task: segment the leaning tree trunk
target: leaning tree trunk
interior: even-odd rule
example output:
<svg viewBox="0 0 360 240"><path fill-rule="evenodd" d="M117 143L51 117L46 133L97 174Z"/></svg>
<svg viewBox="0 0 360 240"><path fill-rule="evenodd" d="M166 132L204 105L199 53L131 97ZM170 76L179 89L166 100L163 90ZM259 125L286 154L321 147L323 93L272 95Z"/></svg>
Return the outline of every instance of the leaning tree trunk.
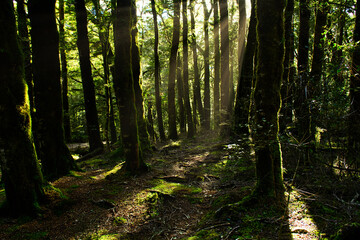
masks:
<svg viewBox="0 0 360 240"><path fill-rule="evenodd" d="M11 214L16 215L28 214L32 215L37 213L40 209L38 203L44 198L43 183L43 178L37 158L32 135L30 105L28 90L24 74L24 62L22 52L18 44L13 4L12 0L1 0L0 5L0 59L6 59L0 66L0 163L5 189L7 204Z"/></svg>
<svg viewBox="0 0 360 240"><path fill-rule="evenodd" d="M360 67L360 43L359 45L360 38L360 1L358 0L356 4L356 16L354 32L353 38L353 42L356 43L355 48L353 52L352 59L351 71L350 84L350 112L349 123L348 148L350 160L349 161L350 164L354 164L357 169L360 164L358 153L360 146L360 128L359 124L360 120Z"/></svg>
<svg viewBox="0 0 360 240"><path fill-rule="evenodd" d="M92 151L103 148L103 146L100 135L98 116L97 112L95 94L95 89L92 74L90 58L90 53L88 36L87 23L87 14L84 0L75 0L76 21L77 25L77 44L79 53L81 74L82 83L84 95L85 107L85 111L87 126L87 130L89 141L90 151Z"/></svg>
<svg viewBox="0 0 360 240"><path fill-rule="evenodd" d="M220 40L219 13L219 0L214 0L213 2L214 16L214 26L213 30L214 40L214 53L215 57L214 64L214 85L213 92L214 100L213 106L214 104L214 123L215 129L218 129L218 127L220 123L220 91L219 87L220 83Z"/></svg>
<svg viewBox="0 0 360 240"><path fill-rule="evenodd" d="M284 44L283 40L284 34L283 13L284 5L284 1L272 0L263 1L257 0L256 7L258 23L257 27L258 45L258 57L256 79L254 92L255 106L255 128L253 134L256 163L256 169L257 181L255 193L257 196L268 201L272 199L283 201L284 188L282 174L282 159L280 145L278 136L279 128L279 120L278 115L281 103L280 90L283 69L284 49Z"/></svg>
<svg viewBox="0 0 360 240"><path fill-rule="evenodd" d="M209 33L209 23L210 13L208 9L207 8L206 3L207 2L203 1L204 15L204 40L205 44L204 57L204 66L205 70L204 77L204 127L206 130L210 130L211 109L210 102L210 67L209 58L210 54Z"/></svg>
<svg viewBox="0 0 360 240"><path fill-rule="evenodd" d="M183 73L184 95L184 100L186 112L188 130L188 134L187 137L190 138L194 137L195 133L194 125L195 123L193 121L191 108L190 101L189 79L188 64L188 30L187 9L187 0L182 0L182 7L183 29Z"/></svg>
<svg viewBox="0 0 360 240"><path fill-rule="evenodd" d="M38 156L41 161L43 173L48 179L54 179L67 174L71 170L76 170L77 167L65 143L63 125L63 111L61 95L60 73L59 52L59 39L55 17L55 0L28 0L29 15L31 22L31 32L33 59L33 69L34 89L36 113L35 123L37 140L39 147L37 150Z"/></svg>
<svg viewBox="0 0 360 240"><path fill-rule="evenodd" d="M229 30L228 11L227 0L219 0L220 12L221 46L221 136L225 136L229 135L230 131L229 116L230 92L229 79L230 75L229 68L229 51L230 53L229 44Z"/></svg>
<svg viewBox="0 0 360 240"><path fill-rule="evenodd" d="M157 119L160 138L163 142L164 141L166 137L165 136L163 120L162 115L162 103L160 93L160 64L158 51L159 37L158 30L157 15L155 5L155 0L151 0L152 11L154 23L154 30L155 34L154 45L155 70L155 95L156 105Z"/></svg>
<svg viewBox="0 0 360 240"><path fill-rule="evenodd" d="M131 32L132 24L131 9L132 0L117 0L114 24L115 59L114 79L113 80L120 116L122 142L126 158L125 169L132 174L146 170L146 165L144 164L140 150L137 121L137 115L133 77L132 73L131 44Z"/></svg>

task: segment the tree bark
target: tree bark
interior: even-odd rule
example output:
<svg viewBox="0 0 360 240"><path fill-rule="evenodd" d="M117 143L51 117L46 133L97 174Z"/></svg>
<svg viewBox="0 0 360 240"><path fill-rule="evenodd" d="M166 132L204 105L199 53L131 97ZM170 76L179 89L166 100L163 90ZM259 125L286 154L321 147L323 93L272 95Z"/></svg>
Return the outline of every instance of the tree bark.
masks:
<svg viewBox="0 0 360 240"><path fill-rule="evenodd" d="M254 143L256 162L257 183L255 193L258 196L268 201L272 199L282 201L284 196L284 188L282 174L282 159L278 133L279 129L278 125L279 121L278 116L281 104L280 89L283 70L284 48L284 44L283 40L284 34L284 26L283 19L284 1L272 0L263 1L257 0L256 8L258 23L257 27L258 45L258 57L256 79L254 92L255 106L255 120L256 126L254 130Z"/></svg>
<svg viewBox="0 0 360 240"><path fill-rule="evenodd" d="M77 29L77 44L79 53L81 74L82 83L84 96L87 127L88 138L89 140L90 152L103 147L100 135L98 116L97 112L95 96L95 89L92 74L90 58L90 53L88 36L87 23L87 14L84 0L75 0L76 21Z"/></svg>
<svg viewBox="0 0 360 240"><path fill-rule="evenodd" d="M165 136L164 127L162 113L162 103L160 93L160 64L158 51L159 37L158 30L157 15L155 5L155 0L151 0L153 18L154 22L154 27L155 37L154 42L155 40L154 47L155 68L155 95L156 105L157 119L160 138L163 142L166 138Z"/></svg>
<svg viewBox="0 0 360 240"><path fill-rule="evenodd" d="M182 69L182 62L181 57L179 52L177 59L177 82L178 98L177 102L179 107L179 115L180 129L181 133L185 133L186 131L186 118L184 104L183 88Z"/></svg>
<svg viewBox="0 0 360 240"><path fill-rule="evenodd" d="M195 134L194 124L192 116L192 112L190 102L190 97L189 82L188 61L188 29L187 8L187 0L182 0L182 8L183 30L183 72L184 94L184 100L185 106L188 131L187 137L189 138L193 138Z"/></svg>
<svg viewBox="0 0 360 240"><path fill-rule="evenodd" d="M32 135L30 105L27 85L24 74L24 61L21 49L18 43L13 4L11 0L2 0L0 4L0 59L7 59L0 66L0 164L4 182L7 205L12 215L21 215L25 214L34 215L39 211L39 201L43 200L44 194L43 187L43 177L40 168L35 149Z"/></svg>
<svg viewBox="0 0 360 240"><path fill-rule="evenodd" d="M39 147L37 150L38 156L41 161L43 173L48 179L54 179L69 173L69 171L78 169L65 143L63 125L63 111L61 95L60 73L59 50L59 39L55 17L55 0L28 0L29 15L31 22L31 32L33 59L33 69L34 89L36 113L36 134Z"/></svg>
<svg viewBox="0 0 360 240"><path fill-rule="evenodd" d="M119 109L121 126L121 134L125 157L125 169L129 172L133 174L146 170L146 166L143 160L139 146L139 142L137 120L137 115L133 77L132 70L131 47L131 32L132 24L131 9L132 0L117 0L117 4L115 13L114 28L115 56L115 65L113 81Z"/></svg>
<svg viewBox="0 0 360 240"><path fill-rule="evenodd" d="M230 75L229 68L229 51L230 53L229 44L229 30L228 11L227 0L219 0L220 12L221 46L221 136L228 136L230 132L229 117L229 110L230 92L229 79Z"/></svg>

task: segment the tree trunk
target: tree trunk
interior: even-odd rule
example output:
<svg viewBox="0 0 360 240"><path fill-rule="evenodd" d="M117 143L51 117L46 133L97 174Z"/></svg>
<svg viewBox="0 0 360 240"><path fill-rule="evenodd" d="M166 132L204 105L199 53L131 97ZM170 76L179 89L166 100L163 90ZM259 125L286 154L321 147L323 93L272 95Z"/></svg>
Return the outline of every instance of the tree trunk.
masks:
<svg viewBox="0 0 360 240"><path fill-rule="evenodd" d="M360 43L359 45L360 37L360 1L358 0L356 3L356 16L354 32L353 38L353 42L356 43L352 56L351 74L350 81L350 108L349 127L348 148L350 159L348 162L355 165L356 168L359 168L360 164L358 153L360 146L360 128L359 124L360 118L360 65Z"/></svg>
<svg viewBox="0 0 360 240"><path fill-rule="evenodd" d="M213 88L214 94L213 92L214 100L214 128L217 129L220 123L220 37L219 16L219 0L214 0L213 2L214 16L214 27L213 31L214 39L214 53L215 57L214 68L214 90Z"/></svg>
<svg viewBox="0 0 360 240"><path fill-rule="evenodd" d="M230 132L229 115L230 88L229 83L230 72L229 71L229 30L228 11L227 0L219 0L220 12L220 18L221 40L221 136L228 136Z"/></svg>
<svg viewBox="0 0 360 240"><path fill-rule="evenodd" d="M203 1L204 15L204 39L205 43L204 58L204 66L205 70L204 79L204 127L206 130L210 130L211 116L210 95L210 65L209 60L210 56L209 31L209 23L210 13L207 8L206 3L207 2Z"/></svg>
<svg viewBox="0 0 360 240"><path fill-rule="evenodd" d="M255 106L255 116L254 143L256 162L257 183L255 193L260 197L268 201L272 199L282 201L283 199L284 188L282 174L282 159L280 145L278 137L278 125L279 121L278 116L281 104L280 89L283 70L284 48L283 42L284 32L283 14L284 6L284 1L270 0L264 1L258 0L256 7L258 23L257 27L258 45L258 57L256 79L254 92Z"/></svg>
<svg viewBox="0 0 360 240"><path fill-rule="evenodd" d="M251 5L251 12L247 42L244 54L244 58L243 63L241 69L241 73L238 80L236 100L234 117L235 133L236 134L242 137L248 137L249 134L248 123L250 107L250 103L252 84L254 76L254 61L256 49L256 25L255 0L252 0Z"/></svg>
<svg viewBox="0 0 360 240"><path fill-rule="evenodd" d="M61 95L60 73L59 52L59 38L55 18L55 0L29 0L28 5L31 24L32 49L33 55L33 69L34 89L36 113L36 129L39 148L36 150L41 161L43 173L48 179L54 179L69 173L69 171L78 169L65 143L63 125L63 111Z"/></svg>
<svg viewBox="0 0 360 240"><path fill-rule="evenodd" d="M70 115L69 111L68 88L68 72L67 67L66 48L66 44L64 28L64 0L59 0L59 37L60 59L61 63L62 95L63 107L64 117L64 121L63 125L64 125L65 140L67 143L71 142L71 134Z"/></svg>
<svg viewBox="0 0 360 240"><path fill-rule="evenodd" d="M191 108L190 101L189 79L188 66L188 30L187 9L187 0L182 0L182 7L183 29L183 72L184 94L184 99L188 129L188 133L187 137L189 138L193 138L195 134L194 124L193 121Z"/></svg>
<svg viewBox="0 0 360 240"><path fill-rule="evenodd" d="M137 120L137 111L136 109L134 85L132 72L131 45L132 12L131 8L132 0L117 0L114 23L115 60L114 76L113 81L119 109L121 126L121 134L123 146L125 154L125 169L133 174L140 172L146 169L146 165L143 161L139 146L139 142Z"/></svg>
<svg viewBox="0 0 360 240"><path fill-rule="evenodd" d="M239 77L241 74L241 70L242 70L244 55L245 51L245 47L246 27L246 22L247 18L246 13L246 0L238 0L239 8L239 16L240 14L239 22L238 49L238 65ZM253 5L252 8L254 7Z"/></svg>
<svg viewBox="0 0 360 240"><path fill-rule="evenodd" d="M197 46L196 37L195 26L194 5L195 1L191 0L190 4L191 26L191 37L192 35L191 45L193 54L194 74L194 91L194 98L196 103L196 107L199 113L200 117L200 123L203 128L204 124L204 112L202 102L201 94L200 75L198 65ZM195 108L193 112L194 116L196 114L195 110Z"/></svg>
<svg viewBox="0 0 360 240"><path fill-rule="evenodd" d="M168 107L169 129L169 138L174 140L178 138L177 133L176 122L176 118L175 95L175 89L176 67L176 61L179 42L179 38L180 32L179 34L180 23L179 19L180 11L180 0L174 0L174 6L173 29L173 35L171 48L170 59L169 73L168 90Z"/></svg>
<svg viewBox="0 0 360 240"><path fill-rule="evenodd" d="M101 140L99 126L97 110L96 106L95 93L95 89L92 74L90 58L90 53L88 36L87 23L87 14L84 0L75 0L76 21L77 29L77 44L79 53L81 74L82 83L84 95L86 117L88 138L89 138L90 151L93 151L97 149L102 149L103 145Z"/></svg>
<svg viewBox="0 0 360 240"><path fill-rule="evenodd" d="M157 15L155 5L155 0L151 0L153 18L154 22L154 27L155 37L154 42L155 40L154 47L155 68L155 96L156 104L157 118L158 126L160 137L161 140L164 141L166 137L165 136L163 120L162 115L162 105L160 93L160 64L158 51L159 37L158 30Z"/></svg>
<svg viewBox="0 0 360 240"><path fill-rule="evenodd" d="M177 82L178 98L177 103L178 101L179 111L180 129L181 133L185 133L186 131L186 118L184 106L183 86L182 73L182 63L180 55L180 53L179 52L177 59Z"/></svg>
<svg viewBox="0 0 360 240"><path fill-rule="evenodd" d="M292 113L291 105L292 95L289 91L290 91L292 82L290 82L290 74L292 73L291 69L293 64L294 58L293 60L294 53L293 55L294 47L294 37L293 22L294 4L294 0L288 0L285 11L285 25L284 29L285 33L285 52L284 65L283 80L281 92L282 100L282 114L280 114L280 131L283 132L288 124L291 123Z"/></svg>
<svg viewBox="0 0 360 240"><path fill-rule="evenodd" d="M28 90L24 74L24 59L19 45L18 44L13 4L12 0L2 0L0 3L0 50L0 59L7 59L0 66L0 164L4 182L7 204L12 215L21 215L25 214L34 215L40 210L38 203L44 198L43 183L43 178L37 158L32 135L30 105Z"/></svg>
<svg viewBox="0 0 360 240"><path fill-rule="evenodd" d="M135 0L132 0L132 28L131 32L132 36L131 54L132 60L132 69L134 86L136 106L137 113L138 127L139 135L141 146L141 151L150 151L151 146L150 145L150 141L147 126L145 119L144 113L143 98L143 94L142 90L140 77L141 73L140 58L140 53L139 48L137 43L138 33L137 27L136 25L137 21L136 10L136 5Z"/></svg>

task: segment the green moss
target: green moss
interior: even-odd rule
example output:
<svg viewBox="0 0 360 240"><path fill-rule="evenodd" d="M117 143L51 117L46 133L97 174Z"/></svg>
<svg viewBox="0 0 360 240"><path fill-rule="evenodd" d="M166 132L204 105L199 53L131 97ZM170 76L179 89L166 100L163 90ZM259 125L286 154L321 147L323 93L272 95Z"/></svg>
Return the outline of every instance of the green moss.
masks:
<svg viewBox="0 0 360 240"><path fill-rule="evenodd" d="M78 173L74 171L70 171L68 175L68 176L72 176L78 178L83 178L83 176Z"/></svg>
<svg viewBox="0 0 360 240"><path fill-rule="evenodd" d="M187 238L187 240L216 240L220 239L221 235L213 229L211 230L202 230L200 231L194 236Z"/></svg>
<svg viewBox="0 0 360 240"><path fill-rule="evenodd" d="M114 224L118 225L122 225L127 223L128 222L127 219L126 219L122 217L115 217L113 223L114 221Z"/></svg>
<svg viewBox="0 0 360 240"><path fill-rule="evenodd" d="M46 237L48 234L48 232L43 232L39 231L41 232L37 232L25 234L25 237L23 238L28 239L34 240L41 239L47 238Z"/></svg>
<svg viewBox="0 0 360 240"><path fill-rule="evenodd" d="M168 195L176 195L185 196L192 195L198 193L200 193L203 189L199 188L182 184L178 183L175 183L167 182L161 179L158 179L154 181L153 182L154 187L150 190L157 192Z"/></svg>

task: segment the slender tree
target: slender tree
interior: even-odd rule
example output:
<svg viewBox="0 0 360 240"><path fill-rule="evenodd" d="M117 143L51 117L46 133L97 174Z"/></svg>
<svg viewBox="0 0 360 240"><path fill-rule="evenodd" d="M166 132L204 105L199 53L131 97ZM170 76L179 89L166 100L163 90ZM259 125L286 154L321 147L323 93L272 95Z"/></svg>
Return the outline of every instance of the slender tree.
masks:
<svg viewBox="0 0 360 240"><path fill-rule="evenodd" d="M66 47L66 43L64 27L65 18L64 20L65 12L65 7L64 0L59 0L59 44L60 52L61 72L61 76L62 82L61 80L62 92L63 107L64 119L64 124L63 122L64 127L65 139L67 143L71 142L71 134L70 115L69 110L68 87L68 71L67 66Z"/></svg>
<svg viewBox="0 0 360 240"><path fill-rule="evenodd" d="M101 140L99 126L97 110L96 106L95 93L95 89L92 74L90 58L90 53L88 36L87 23L87 14L84 0L75 0L76 21L77 29L77 44L79 53L81 74L82 83L84 95L86 117L88 138L89 138L90 151L104 148Z"/></svg>
<svg viewBox="0 0 360 240"><path fill-rule="evenodd" d="M163 120L162 115L162 104L160 94L160 64L158 51L159 37L158 30L157 15L156 11L155 0L151 0L152 12L154 23L154 30L155 34L154 45L155 70L155 97L156 105L157 119L160 138L163 142L165 140L165 136Z"/></svg>
<svg viewBox="0 0 360 240"><path fill-rule="evenodd" d="M245 51L245 47L246 27L246 22L247 18L246 13L246 1L244 0L238 0L239 10L239 23L238 42L238 66L239 76L241 75L241 71L243 64L244 55ZM254 7L253 5L252 8Z"/></svg>
<svg viewBox="0 0 360 240"><path fill-rule="evenodd" d="M206 1L203 1L204 15L204 39L205 43L204 58L204 66L205 70L204 77L204 127L206 130L210 130L211 109L210 100L210 65L209 61L210 55L209 31L209 24L210 12L207 8Z"/></svg>
<svg viewBox="0 0 360 240"><path fill-rule="evenodd" d="M174 0L174 5L173 28L173 35L171 48L170 59L169 73L168 90L168 103L169 125L169 139L177 139L176 118L175 95L175 91L176 65L176 61L179 42L179 37L180 19L179 21L180 13L180 0Z"/></svg>
<svg viewBox="0 0 360 240"><path fill-rule="evenodd" d="M187 4L187 0L182 0L182 9L183 31L183 73L184 95L184 100L186 112L187 125L188 129L188 133L187 137L190 138L194 137L195 133L194 125L191 108L190 101L189 79L188 60L188 28L187 9L188 11Z"/></svg>
<svg viewBox="0 0 360 240"><path fill-rule="evenodd" d="M37 152L41 161L43 173L48 179L54 179L69 173L70 170L76 170L77 167L65 143L63 125L63 111L61 95L60 73L59 50L59 39L55 17L55 0L29 0L28 5L31 24L31 31L33 67L34 90L36 113L35 124L38 145Z"/></svg>
<svg viewBox="0 0 360 240"><path fill-rule="evenodd" d="M190 2L191 28L191 45L193 56L194 79L194 97L196 108L197 109L200 116L200 122L202 127L204 124L204 113L201 94L200 76L198 64L197 43L196 38L195 25L195 21L194 10L195 12L194 6L195 2L192 0ZM193 113L195 116L196 114L195 107Z"/></svg>
<svg viewBox="0 0 360 240"><path fill-rule="evenodd" d="M355 48L352 55L351 74L350 81L350 104L349 130L348 145L349 149L350 163L355 165L358 168L360 164L359 159L357 155L360 145L360 129L359 125L360 117L360 74L360 43L359 45L360 37L360 1L356 1L356 15L354 32L353 39L354 43L356 43Z"/></svg>
<svg viewBox="0 0 360 240"><path fill-rule="evenodd" d="M229 30L228 9L227 0L219 0L220 12L221 46L221 135L226 136L228 135L230 130L229 123L229 117L230 95L230 90L229 79L230 75L229 68L229 55L230 51L229 44Z"/></svg>
<svg viewBox="0 0 360 240"><path fill-rule="evenodd" d="M7 59L0 66L0 153L1 171L2 171L7 203L11 214L17 215L28 214L33 215L39 211L39 202L44 198L43 183L43 179L35 149L32 134L29 96L24 74L24 61L21 49L18 44L13 4L11 0L2 0L0 4L0 59Z"/></svg>
<svg viewBox="0 0 360 240"><path fill-rule="evenodd" d="M215 129L218 129L218 126L220 122L220 37L219 16L219 0L213 0L214 18L214 26L213 30L214 40L214 53L215 57L214 68L214 85L213 92L214 100L213 106L214 104L214 123Z"/></svg>
<svg viewBox="0 0 360 240"><path fill-rule="evenodd" d="M255 87L254 91L255 107L255 128L253 133L256 162L256 167L257 183L255 193L260 197L268 201L274 199L282 201L284 188L282 174L282 159L280 145L278 137L279 128L279 124L278 114L280 110L280 104L281 100L280 93L280 88L283 70L284 44L283 38L284 34L283 13L285 1L271 0L263 1L257 0L256 8L258 23L257 27L258 47L258 58Z"/></svg>
<svg viewBox="0 0 360 240"><path fill-rule="evenodd" d="M254 61L256 49L256 23L255 0L252 0L251 5L251 13L249 27L246 46L244 54L244 58L241 69L241 72L239 76L237 87L237 91L235 108L234 121L235 134L247 137L249 133L248 128L248 120L249 116L250 106L251 91L253 82L254 74Z"/></svg>
<svg viewBox="0 0 360 240"><path fill-rule="evenodd" d="M177 59L177 87L178 93L177 97L178 97L177 101L179 109L179 115L180 129L181 133L185 133L186 131L186 118L184 106L183 86L182 71L182 60L179 52Z"/></svg>
<svg viewBox="0 0 360 240"><path fill-rule="evenodd" d="M115 65L113 82L120 114L121 132L122 141L126 160L125 169L131 173L136 173L146 170L146 166L143 160L140 148L137 121L137 111L136 109L134 85L132 70L131 45L132 14L132 0L117 0L116 7L114 25L115 58Z"/></svg>

